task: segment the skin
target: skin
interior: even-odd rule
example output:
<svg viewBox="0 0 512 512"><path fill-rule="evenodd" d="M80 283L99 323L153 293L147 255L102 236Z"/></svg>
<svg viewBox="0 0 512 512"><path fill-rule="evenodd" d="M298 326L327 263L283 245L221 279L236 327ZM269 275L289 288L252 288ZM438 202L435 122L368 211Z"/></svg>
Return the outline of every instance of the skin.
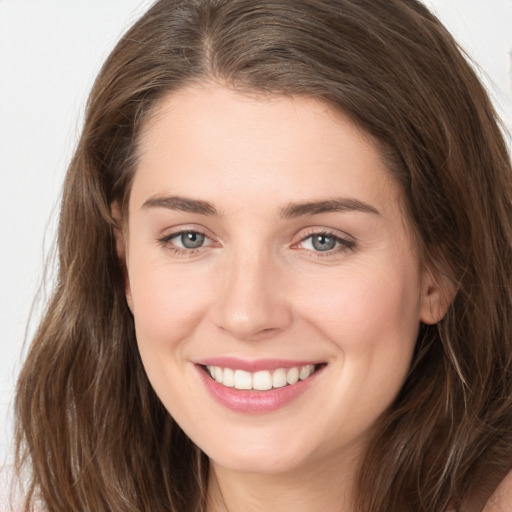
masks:
<svg viewBox="0 0 512 512"><path fill-rule="evenodd" d="M167 97L142 132L138 165L129 202L128 223L124 226L119 251L126 260L126 297L134 316L139 349L148 377L166 408L195 443L210 457L212 467L209 490L209 512L224 510L272 511L351 511L353 482L363 453L376 422L396 396L408 372L419 324L436 322L443 316L442 292L428 272L421 270L400 205L400 189L390 176L373 142L344 116L317 100L297 97L262 97L243 95L219 84L189 87ZM327 363L304 393L279 410L261 414L238 413L220 404L207 392L195 362L203 358L228 356L250 361L263 358ZM352 210L290 213L289 204L332 200L340 198L356 200L369 206L368 211ZM177 196L209 202L218 215L205 211L185 212L161 200ZM182 231L205 233L204 245L194 250L180 247ZM337 241L333 249L319 252L311 242L313 233L327 233Z"/></svg>

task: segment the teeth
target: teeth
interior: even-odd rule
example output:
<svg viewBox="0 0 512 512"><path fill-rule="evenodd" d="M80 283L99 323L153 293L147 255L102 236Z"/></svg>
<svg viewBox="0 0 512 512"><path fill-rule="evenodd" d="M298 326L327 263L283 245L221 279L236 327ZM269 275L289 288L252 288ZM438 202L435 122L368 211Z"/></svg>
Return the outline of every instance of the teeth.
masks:
<svg viewBox="0 0 512 512"><path fill-rule="evenodd" d="M272 376L269 371L259 371L254 373L252 379L252 388L258 390L268 390L272 388Z"/></svg>
<svg viewBox="0 0 512 512"><path fill-rule="evenodd" d="M234 374L235 374L234 370L233 370L229 368L225 368L223 371L223 377L222 382L225 386L230 387L234 387L235 385L235 379Z"/></svg>
<svg viewBox="0 0 512 512"><path fill-rule="evenodd" d="M251 373L241 370L235 370L234 375L234 388L241 390L248 390L252 389L252 377Z"/></svg>
<svg viewBox="0 0 512 512"><path fill-rule="evenodd" d="M299 379L302 380L303 380L309 377L312 373L314 369L313 365L309 365L301 368L299 374Z"/></svg>
<svg viewBox="0 0 512 512"><path fill-rule="evenodd" d="M288 370L286 379L288 384L292 385L296 383L299 379L299 372L300 372L299 368L294 367Z"/></svg>
<svg viewBox="0 0 512 512"><path fill-rule="evenodd" d="M307 366L288 368L279 368L271 372L266 370L252 373L242 370L234 370L230 368L224 368L216 366L207 366L207 371L213 379L227 387L233 387L240 390L253 390L263 391L295 384L300 380L305 380L315 372L315 365L305 365Z"/></svg>
<svg viewBox="0 0 512 512"><path fill-rule="evenodd" d="M287 373L285 369L278 369L273 372L272 379L272 387L276 388L283 387L288 384L287 383Z"/></svg>

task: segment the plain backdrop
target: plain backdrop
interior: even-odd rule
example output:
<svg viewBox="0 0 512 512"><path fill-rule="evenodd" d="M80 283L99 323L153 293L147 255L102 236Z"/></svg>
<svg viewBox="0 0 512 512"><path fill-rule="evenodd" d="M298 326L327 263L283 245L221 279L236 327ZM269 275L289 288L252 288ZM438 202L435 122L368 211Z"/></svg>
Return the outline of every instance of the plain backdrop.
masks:
<svg viewBox="0 0 512 512"><path fill-rule="evenodd" d="M10 445L12 415L11 410L14 385L25 348L25 340L33 332L48 293L43 291L34 303L34 299L42 281L46 260L54 240L60 190L66 168L79 134L85 102L93 80L103 61L121 35L150 4L149 0L0 0L0 318L0 466L12 460ZM476 62L499 112L510 130L512 126L512 89L511 85L512 37L512 0L424 0L434 10Z"/></svg>

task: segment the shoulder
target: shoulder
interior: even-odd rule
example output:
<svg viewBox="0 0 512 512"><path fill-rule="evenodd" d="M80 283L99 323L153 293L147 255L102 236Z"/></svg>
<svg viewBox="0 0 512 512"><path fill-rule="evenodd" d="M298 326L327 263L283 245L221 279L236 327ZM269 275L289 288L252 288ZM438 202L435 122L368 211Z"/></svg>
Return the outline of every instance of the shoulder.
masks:
<svg viewBox="0 0 512 512"><path fill-rule="evenodd" d="M489 499L482 512L512 512L512 471L510 471L501 482Z"/></svg>

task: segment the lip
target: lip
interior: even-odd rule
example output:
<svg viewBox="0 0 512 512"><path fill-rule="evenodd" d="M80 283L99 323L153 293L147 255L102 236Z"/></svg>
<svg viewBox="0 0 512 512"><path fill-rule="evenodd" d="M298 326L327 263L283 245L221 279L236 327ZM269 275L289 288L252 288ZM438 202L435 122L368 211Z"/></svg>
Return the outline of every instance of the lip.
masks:
<svg viewBox="0 0 512 512"><path fill-rule="evenodd" d="M311 376L304 380L300 380L295 384L264 391L250 390L240 390L224 386L211 378L204 368L205 364L216 366L241 369L252 372L280 368L289 368L313 363L300 363L287 361L286 367L282 365L283 361L269 360L263 360L252 362L247 362L243 365L238 365L239 359L236 366L226 365L227 359L207 359L208 363L199 363L195 365L206 389L217 402L227 408L236 412L252 414L268 413L285 407L305 392L317 379L324 369L325 365L318 368ZM246 368L255 368L250 370Z"/></svg>

